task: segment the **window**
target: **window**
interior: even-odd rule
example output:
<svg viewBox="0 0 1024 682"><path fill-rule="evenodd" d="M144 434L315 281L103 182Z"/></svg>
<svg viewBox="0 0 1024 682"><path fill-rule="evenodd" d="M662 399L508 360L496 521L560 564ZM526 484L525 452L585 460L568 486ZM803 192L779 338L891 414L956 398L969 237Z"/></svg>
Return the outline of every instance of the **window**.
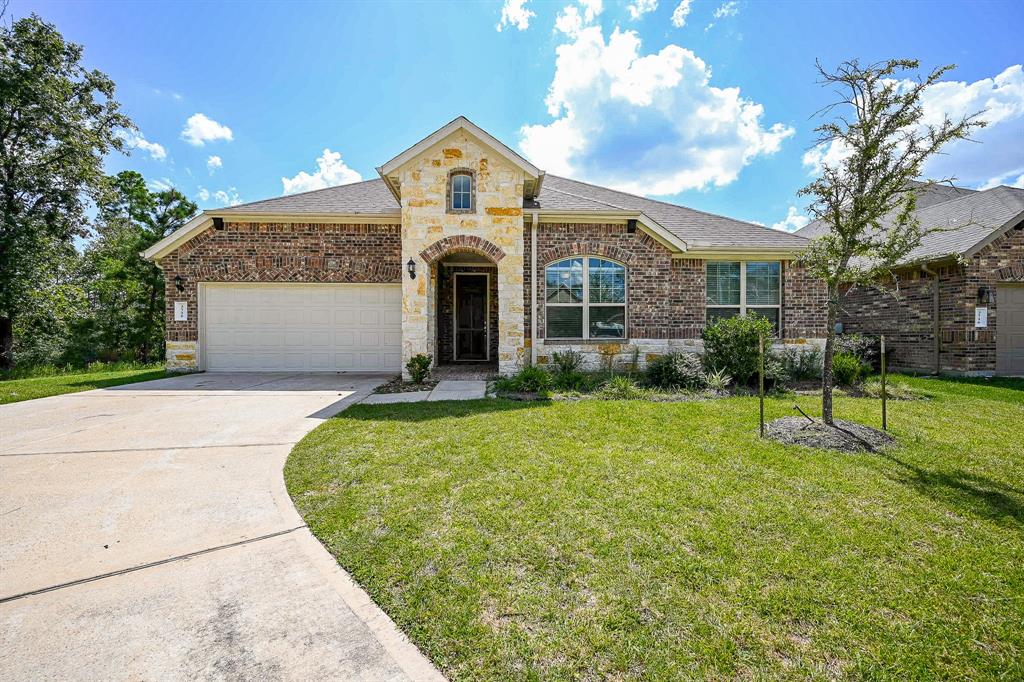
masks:
<svg viewBox="0 0 1024 682"><path fill-rule="evenodd" d="M451 174L449 180L449 212L474 212L473 197L473 175L467 171L458 171Z"/></svg>
<svg viewBox="0 0 1024 682"><path fill-rule="evenodd" d="M706 310L707 323L711 324L719 319L748 314L757 314L768 318L777 332L780 327L781 284L781 264L777 262L743 262L707 261Z"/></svg>
<svg viewBox="0 0 1024 682"><path fill-rule="evenodd" d="M594 257L573 257L553 263L545 268L546 310L546 337L553 339L582 339L625 338L626 322L626 270L624 266L612 261Z"/></svg>

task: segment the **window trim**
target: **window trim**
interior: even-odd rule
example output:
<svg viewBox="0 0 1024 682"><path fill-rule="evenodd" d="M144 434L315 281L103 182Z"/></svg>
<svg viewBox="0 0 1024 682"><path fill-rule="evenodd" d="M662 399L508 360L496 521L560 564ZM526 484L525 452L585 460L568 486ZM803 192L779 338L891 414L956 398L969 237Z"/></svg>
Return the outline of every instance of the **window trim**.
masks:
<svg viewBox="0 0 1024 682"><path fill-rule="evenodd" d="M557 259L545 264L542 270L544 285L543 299L544 303L544 340L550 339L554 341L593 341L614 343L624 341L629 338L629 270L627 265L613 258L594 254L578 254ZM547 271L550 267L576 259L583 259L583 300L579 303L554 303L548 301L547 278ZM620 303L590 303L589 298L590 291L589 280L589 258L606 261L622 267L624 276L624 300ZM583 309L582 330L583 335L578 337L548 337L548 330L549 317L546 310L550 307L579 307ZM591 337L589 327L590 315L589 311L590 307L622 307L624 316L623 327L623 335L619 337Z"/></svg>
<svg viewBox="0 0 1024 682"><path fill-rule="evenodd" d="M471 168L454 168L449 171L448 175L446 193L446 212L449 214L471 214L476 213L476 174ZM454 208L453 201L453 181L456 176L468 176L470 180L470 207L462 209Z"/></svg>
<svg viewBox="0 0 1024 682"><path fill-rule="evenodd" d="M705 325L709 324L707 312L710 309L739 309L739 316L745 316L749 310L756 311L760 309L773 309L778 311L778 326L777 333L781 335L783 326L783 291L784 273L783 260L746 260L714 259L705 261ZM777 263L779 267L778 277L779 285L779 303L774 305L750 305L746 304L747 292L746 284L747 280L747 263ZM708 266L710 262L740 263L740 281L739 285L740 297L739 303L734 305L711 304L707 303L708 291Z"/></svg>

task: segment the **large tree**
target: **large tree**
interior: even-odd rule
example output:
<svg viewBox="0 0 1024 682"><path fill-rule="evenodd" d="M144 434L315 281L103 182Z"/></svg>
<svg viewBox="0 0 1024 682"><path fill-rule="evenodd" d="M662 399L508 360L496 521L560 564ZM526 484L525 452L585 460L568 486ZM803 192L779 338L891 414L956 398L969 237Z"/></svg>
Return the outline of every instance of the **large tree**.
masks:
<svg viewBox="0 0 1024 682"><path fill-rule="evenodd" d="M12 366L14 320L21 313L30 292L38 289L51 273L54 250L87 234L84 203L98 194L104 184L103 157L110 151L125 148L117 131L134 128L114 98L115 84L103 73L82 67L82 46L66 42L54 26L33 15L0 28L0 369Z"/></svg>
<svg viewBox="0 0 1024 682"><path fill-rule="evenodd" d="M143 259L140 253L184 224L197 212L197 206L175 188L151 192L141 175L132 171L124 171L108 180L107 187L98 203L99 211L96 223L97 237L87 248L86 257L91 274L97 347L104 349L113 357L129 357L148 362L158 357L164 334L164 281L162 272L152 263Z"/></svg>
<svg viewBox="0 0 1024 682"><path fill-rule="evenodd" d="M953 178L933 179L919 185L925 162L949 142L968 138L973 130L984 125L978 113L932 123L925 120L921 96L954 66L943 66L922 77L917 75L920 66L918 60L896 60L864 65L855 60L842 63L834 73L818 67L822 83L834 89L838 100L822 111L836 116L816 129L819 144L828 150L819 176L799 193L811 198L810 216L827 224L829 232L813 241L803 258L810 271L827 284L827 338L824 353L822 420L833 425L833 360L835 345L835 325L839 311L841 290L849 284L880 282L935 226L921 226L915 217L916 195L937 183L952 182Z"/></svg>

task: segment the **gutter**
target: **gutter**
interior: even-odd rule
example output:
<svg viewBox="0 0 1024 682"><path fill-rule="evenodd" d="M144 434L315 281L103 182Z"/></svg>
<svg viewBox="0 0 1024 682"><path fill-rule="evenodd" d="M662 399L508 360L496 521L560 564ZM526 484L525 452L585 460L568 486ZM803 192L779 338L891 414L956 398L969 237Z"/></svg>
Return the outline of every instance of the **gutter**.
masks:
<svg viewBox="0 0 1024 682"><path fill-rule="evenodd" d="M927 264L921 264L921 271L933 277L933 309L932 313L933 319L933 338L934 372L936 375L940 374L941 366L941 354L940 321L939 317L940 313L940 282L938 272L930 269Z"/></svg>

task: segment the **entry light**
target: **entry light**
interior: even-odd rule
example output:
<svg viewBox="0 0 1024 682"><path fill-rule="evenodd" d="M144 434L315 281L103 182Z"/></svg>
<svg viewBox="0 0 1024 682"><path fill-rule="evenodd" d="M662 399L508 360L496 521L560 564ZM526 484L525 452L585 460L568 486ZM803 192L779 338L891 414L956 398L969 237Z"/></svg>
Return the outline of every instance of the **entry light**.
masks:
<svg viewBox="0 0 1024 682"><path fill-rule="evenodd" d="M174 282L176 289L179 293L184 291L184 279L179 275L175 275Z"/></svg>
<svg viewBox="0 0 1024 682"><path fill-rule="evenodd" d="M410 258L406 265L409 274L411 280L416 278L416 264L414 260Z"/></svg>

